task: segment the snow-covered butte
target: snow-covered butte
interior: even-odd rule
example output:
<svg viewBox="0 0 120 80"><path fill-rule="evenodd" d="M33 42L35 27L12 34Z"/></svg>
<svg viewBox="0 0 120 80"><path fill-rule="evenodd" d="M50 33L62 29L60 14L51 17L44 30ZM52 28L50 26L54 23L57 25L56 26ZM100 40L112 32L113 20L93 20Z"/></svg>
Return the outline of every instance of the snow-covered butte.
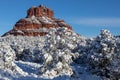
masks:
<svg viewBox="0 0 120 80"><path fill-rule="evenodd" d="M27 16L24 18L17 21L12 30L9 31L2 36L6 36L8 35L21 36L45 36L48 32L49 29L52 28L64 27L72 30L72 27L65 22L64 20L58 19L54 17L54 13L52 9L51 11L51 9L46 7L42 5L36 7L32 7L27 10Z"/></svg>

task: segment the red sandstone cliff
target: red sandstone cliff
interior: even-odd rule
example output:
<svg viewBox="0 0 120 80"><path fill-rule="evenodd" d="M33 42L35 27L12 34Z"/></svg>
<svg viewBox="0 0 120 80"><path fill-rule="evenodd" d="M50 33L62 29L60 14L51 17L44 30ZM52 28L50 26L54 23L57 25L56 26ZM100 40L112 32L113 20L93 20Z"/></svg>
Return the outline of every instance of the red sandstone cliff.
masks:
<svg viewBox="0 0 120 80"><path fill-rule="evenodd" d="M31 7L27 12L27 17L30 17L34 15L34 16L39 17L46 16L52 19L54 16L54 14L52 10L41 5L38 7Z"/></svg>
<svg viewBox="0 0 120 80"><path fill-rule="evenodd" d="M10 35L19 36L17 35L28 36L43 36L47 34L47 30L50 28L54 28L52 27L56 28L61 27L65 27L69 29L72 29L69 25L64 22L64 20L61 20L54 18L54 12L50 9L41 5L37 7L32 7L28 9L26 18L22 19L21 19L14 25L13 29L3 35L3 36Z"/></svg>

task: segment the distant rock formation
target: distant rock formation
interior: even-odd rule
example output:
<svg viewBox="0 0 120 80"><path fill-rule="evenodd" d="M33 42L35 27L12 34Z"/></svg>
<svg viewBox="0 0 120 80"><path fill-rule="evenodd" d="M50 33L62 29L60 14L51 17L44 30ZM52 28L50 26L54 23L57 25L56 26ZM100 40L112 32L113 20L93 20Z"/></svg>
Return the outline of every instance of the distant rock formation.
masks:
<svg viewBox="0 0 120 80"><path fill-rule="evenodd" d="M37 17L47 16L48 17L52 19L54 16L54 12L50 9L41 5L38 7L31 7L27 12L27 18L30 17L34 16L33 15Z"/></svg>
<svg viewBox="0 0 120 80"><path fill-rule="evenodd" d="M72 30L71 26L65 23L64 20L62 20L54 18L54 12L50 9L41 5L37 7L32 7L28 9L26 18L22 19L21 19L14 25L13 29L3 35L3 36L10 35L19 36L17 35L26 36L42 36L46 35L48 30L50 29L48 28L52 28L65 27Z"/></svg>

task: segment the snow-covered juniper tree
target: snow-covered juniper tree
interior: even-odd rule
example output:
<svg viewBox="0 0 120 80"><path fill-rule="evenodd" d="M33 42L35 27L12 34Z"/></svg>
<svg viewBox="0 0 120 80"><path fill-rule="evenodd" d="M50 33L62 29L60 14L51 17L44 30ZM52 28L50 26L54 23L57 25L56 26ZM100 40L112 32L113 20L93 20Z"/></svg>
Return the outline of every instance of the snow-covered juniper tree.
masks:
<svg viewBox="0 0 120 80"><path fill-rule="evenodd" d="M72 67L70 65L72 62L73 61L72 58L74 58L78 57L78 54L72 53L72 50L76 47L78 42L77 41L78 37L79 39L79 35L78 35L70 30L69 30L65 28L61 28L55 29L56 28L51 28L49 32L46 36L45 45L42 50L41 52L43 55L42 60L43 58L43 65L40 69L39 73L43 74L44 75L50 76L67 75L71 76L73 73Z"/></svg>
<svg viewBox="0 0 120 80"><path fill-rule="evenodd" d="M15 52L11 49L10 45L6 42L7 43L1 42L0 43L0 68L3 69L11 69L13 64L13 62L15 59Z"/></svg>

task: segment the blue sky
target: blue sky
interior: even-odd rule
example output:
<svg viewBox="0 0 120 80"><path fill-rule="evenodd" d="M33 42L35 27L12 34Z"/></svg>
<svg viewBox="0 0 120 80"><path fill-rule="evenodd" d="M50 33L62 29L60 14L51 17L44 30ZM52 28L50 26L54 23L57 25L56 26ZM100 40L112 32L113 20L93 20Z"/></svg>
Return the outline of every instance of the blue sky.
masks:
<svg viewBox="0 0 120 80"><path fill-rule="evenodd" d="M56 18L60 18L63 19L69 24L73 27L74 31L75 31L80 34L89 37L93 37L99 34L101 29L107 29L111 31L114 35L120 35L120 0L1 0L0 3L0 35L1 35L13 28L14 24L20 19L25 17L27 9L31 7L32 6L38 6L41 4L45 4L43 5L50 7L53 11L54 9L55 16Z"/></svg>

